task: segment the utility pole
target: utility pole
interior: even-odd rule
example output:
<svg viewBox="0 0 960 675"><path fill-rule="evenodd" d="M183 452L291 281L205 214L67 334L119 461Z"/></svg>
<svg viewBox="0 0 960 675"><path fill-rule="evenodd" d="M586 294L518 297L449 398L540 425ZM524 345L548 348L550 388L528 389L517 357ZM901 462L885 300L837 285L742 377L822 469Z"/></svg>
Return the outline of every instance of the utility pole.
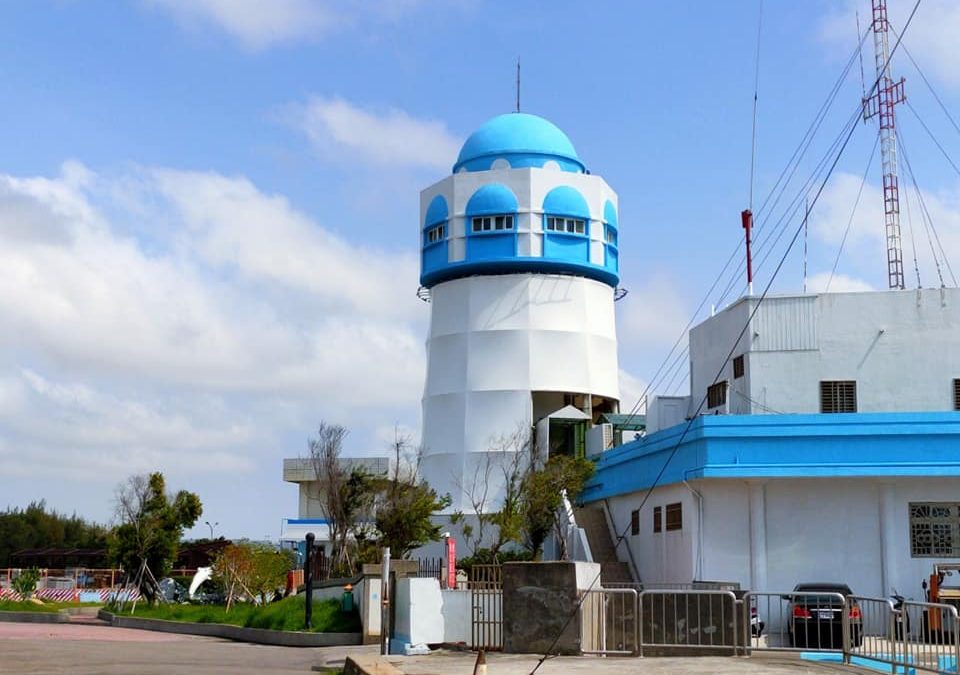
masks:
<svg viewBox="0 0 960 675"><path fill-rule="evenodd" d="M898 179L897 170L897 149L895 119L895 105L906 100L904 92L904 79L894 82L891 75L888 33L889 29L886 0L872 0L872 26L874 42L877 84L876 91L863 100L863 117L865 122L875 116L879 118L879 128L882 164L885 221L888 273L888 285L890 289L905 289L902 255Z"/></svg>

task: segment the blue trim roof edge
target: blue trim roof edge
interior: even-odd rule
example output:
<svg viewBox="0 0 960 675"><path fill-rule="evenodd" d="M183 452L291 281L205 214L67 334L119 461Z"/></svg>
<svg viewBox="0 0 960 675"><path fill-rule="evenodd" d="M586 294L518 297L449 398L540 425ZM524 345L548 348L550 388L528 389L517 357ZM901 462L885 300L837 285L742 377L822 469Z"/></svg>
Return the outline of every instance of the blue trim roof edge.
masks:
<svg viewBox="0 0 960 675"><path fill-rule="evenodd" d="M943 412L701 416L694 420L659 482L664 485L697 478L766 478L908 476L960 476L960 412ZM604 453L597 461L597 471L582 494L584 501L590 502L649 488L683 434L686 422L657 432Z"/></svg>

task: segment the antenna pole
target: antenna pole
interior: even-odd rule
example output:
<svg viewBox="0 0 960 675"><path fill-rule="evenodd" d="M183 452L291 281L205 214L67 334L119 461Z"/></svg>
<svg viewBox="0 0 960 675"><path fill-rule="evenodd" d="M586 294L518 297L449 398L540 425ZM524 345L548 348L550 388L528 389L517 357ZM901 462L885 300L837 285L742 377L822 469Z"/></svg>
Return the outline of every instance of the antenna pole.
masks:
<svg viewBox="0 0 960 675"><path fill-rule="evenodd" d="M748 295L753 295L753 279L752 256L752 240L751 236L753 221L752 210L748 209L741 212L742 227L745 231L746 259L748 290Z"/></svg>
<svg viewBox="0 0 960 675"><path fill-rule="evenodd" d="M891 75L888 33L889 29L886 0L872 0L872 28L873 32L877 81L877 91L863 100L863 116L865 121L877 116L879 120L879 128L883 175L883 185L888 274L888 285L890 289L905 289L902 255L898 180L897 169L897 150L895 116L895 105L906 100L904 92L904 79L894 82Z"/></svg>
<svg viewBox="0 0 960 675"><path fill-rule="evenodd" d="M517 60L516 75L516 111L514 112L520 113L520 82L521 84L520 75L520 60L519 55Z"/></svg>

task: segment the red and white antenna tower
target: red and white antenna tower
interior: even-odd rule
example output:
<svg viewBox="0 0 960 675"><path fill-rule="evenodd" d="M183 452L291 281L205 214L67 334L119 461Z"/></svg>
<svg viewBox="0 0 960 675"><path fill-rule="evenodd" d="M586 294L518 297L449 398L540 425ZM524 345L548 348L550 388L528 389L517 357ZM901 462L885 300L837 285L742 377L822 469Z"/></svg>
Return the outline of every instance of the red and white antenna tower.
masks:
<svg viewBox="0 0 960 675"><path fill-rule="evenodd" d="M877 84L877 91L862 101L864 122L878 115L882 164L889 289L901 289L905 288L901 242L899 197L897 168L897 148L894 105L905 101L903 77L895 83L891 77L888 33L889 29L886 0L872 0L872 26L874 41Z"/></svg>

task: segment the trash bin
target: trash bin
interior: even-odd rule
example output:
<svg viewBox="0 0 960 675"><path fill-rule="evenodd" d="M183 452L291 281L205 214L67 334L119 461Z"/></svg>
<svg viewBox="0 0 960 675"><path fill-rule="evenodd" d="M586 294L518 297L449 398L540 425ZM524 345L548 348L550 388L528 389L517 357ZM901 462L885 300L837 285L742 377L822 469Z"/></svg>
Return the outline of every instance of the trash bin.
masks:
<svg viewBox="0 0 960 675"><path fill-rule="evenodd" d="M353 588L351 584L345 585L341 600L341 611L345 613L352 612L354 607Z"/></svg>

